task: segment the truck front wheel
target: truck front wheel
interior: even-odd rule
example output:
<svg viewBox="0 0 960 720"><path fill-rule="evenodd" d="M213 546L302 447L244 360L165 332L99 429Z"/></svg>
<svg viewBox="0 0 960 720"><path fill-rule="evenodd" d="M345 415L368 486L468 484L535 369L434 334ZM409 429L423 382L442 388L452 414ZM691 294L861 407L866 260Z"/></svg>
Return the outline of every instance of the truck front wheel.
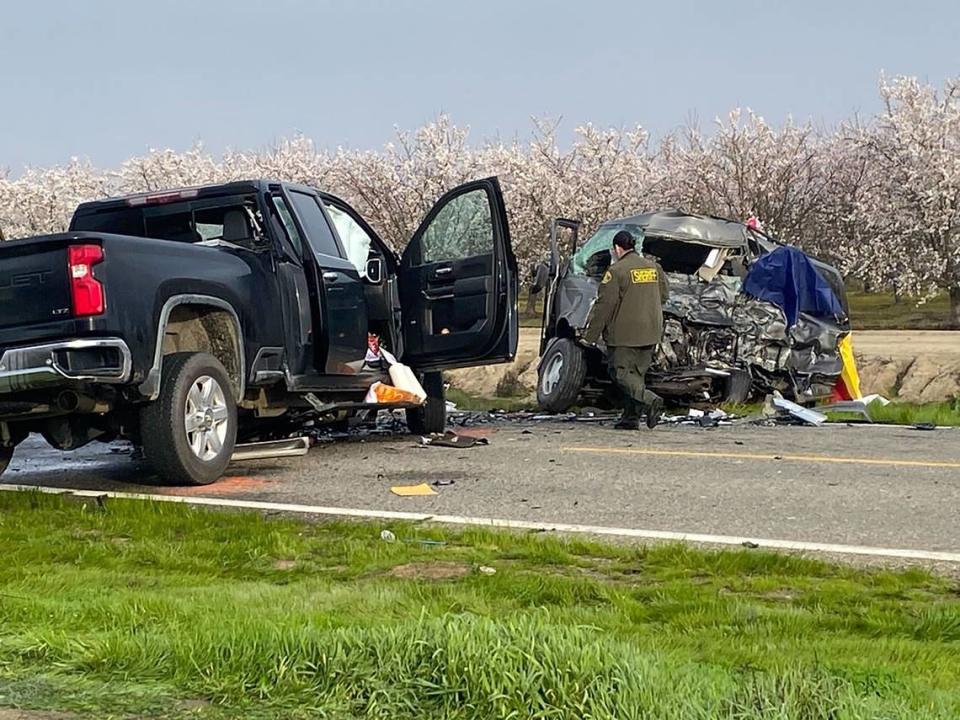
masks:
<svg viewBox="0 0 960 720"><path fill-rule="evenodd" d="M205 353L178 353L164 357L160 393L156 400L144 406L140 413L140 428L144 453L158 475L164 482L174 485L204 485L217 481L225 471L233 453L237 431L237 410L230 379L223 365L214 357Z"/></svg>
<svg viewBox="0 0 960 720"><path fill-rule="evenodd" d="M422 386L428 397L423 406L406 409L406 417L408 429L412 434L423 435L435 433L439 434L444 432L446 427L446 405L444 385L441 372L429 372L422 377Z"/></svg>

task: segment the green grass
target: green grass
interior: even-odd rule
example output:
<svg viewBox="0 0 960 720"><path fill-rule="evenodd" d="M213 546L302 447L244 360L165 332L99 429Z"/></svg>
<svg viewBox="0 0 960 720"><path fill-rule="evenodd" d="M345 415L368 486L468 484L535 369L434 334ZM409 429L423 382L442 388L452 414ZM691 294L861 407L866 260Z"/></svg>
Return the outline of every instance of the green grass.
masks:
<svg viewBox="0 0 960 720"><path fill-rule="evenodd" d="M946 295L939 296L923 304L919 304L916 298L903 297L898 303L891 293L867 293L850 290L848 296L852 326L854 330L887 330L950 329L949 300Z"/></svg>
<svg viewBox="0 0 960 720"><path fill-rule="evenodd" d="M0 705L72 710L91 717L292 718L626 718L826 720L956 718L960 713L960 590L955 581L921 572L861 571L807 559L751 550L706 552L680 546L618 547L532 534L445 531L418 525L390 524L398 542L380 540L381 524L309 524L295 520L108 499L104 508L51 495L0 493ZM477 571L482 565L497 569L492 576Z"/></svg>
<svg viewBox="0 0 960 720"><path fill-rule="evenodd" d="M960 397L952 402L930 403L919 404L895 402L886 405L876 402L870 404L869 411L874 422L879 423L906 425L913 425L930 423L940 426L960 427ZM829 419L836 422L863 421L863 417L859 414L841 413L827 413Z"/></svg>

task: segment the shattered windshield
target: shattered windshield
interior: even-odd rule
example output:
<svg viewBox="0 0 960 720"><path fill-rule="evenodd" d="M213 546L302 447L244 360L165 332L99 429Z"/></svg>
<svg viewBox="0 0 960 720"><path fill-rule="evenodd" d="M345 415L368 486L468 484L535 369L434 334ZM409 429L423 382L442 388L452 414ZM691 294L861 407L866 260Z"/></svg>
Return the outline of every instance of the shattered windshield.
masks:
<svg viewBox="0 0 960 720"><path fill-rule="evenodd" d="M643 231L640 226L627 224L608 224L600 227L590 238L573 256L571 260L571 268L573 273L579 275L586 275L589 259L599 252L611 250L613 236L621 230L628 230L637 241L637 251L641 249L643 238Z"/></svg>

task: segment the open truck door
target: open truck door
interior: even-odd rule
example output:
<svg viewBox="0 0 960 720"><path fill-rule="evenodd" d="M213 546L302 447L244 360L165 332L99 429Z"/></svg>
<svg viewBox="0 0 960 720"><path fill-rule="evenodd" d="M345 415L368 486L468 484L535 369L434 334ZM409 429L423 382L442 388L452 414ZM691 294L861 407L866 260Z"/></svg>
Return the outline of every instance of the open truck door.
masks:
<svg viewBox="0 0 960 720"><path fill-rule="evenodd" d="M518 341L518 270L511 243L502 192L496 177L463 184L445 194L426 216L402 255L399 274L399 286L403 313L404 363L422 372L509 361L515 357Z"/></svg>

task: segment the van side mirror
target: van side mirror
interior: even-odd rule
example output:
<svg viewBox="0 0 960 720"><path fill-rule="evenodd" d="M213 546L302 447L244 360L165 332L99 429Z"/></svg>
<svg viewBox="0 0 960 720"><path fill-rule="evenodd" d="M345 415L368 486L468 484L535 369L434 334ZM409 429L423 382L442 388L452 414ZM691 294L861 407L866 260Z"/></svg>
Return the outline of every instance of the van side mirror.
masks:
<svg viewBox="0 0 960 720"><path fill-rule="evenodd" d="M366 265L366 277L368 282L375 285L381 284L383 280L383 262L381 258L369 258Z"/></svg>

